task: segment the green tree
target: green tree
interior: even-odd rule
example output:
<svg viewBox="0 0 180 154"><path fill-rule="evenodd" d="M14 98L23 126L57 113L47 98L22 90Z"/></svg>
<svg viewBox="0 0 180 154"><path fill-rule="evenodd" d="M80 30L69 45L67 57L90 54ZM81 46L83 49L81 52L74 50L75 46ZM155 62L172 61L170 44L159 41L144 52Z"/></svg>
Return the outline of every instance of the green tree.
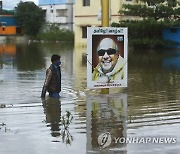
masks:
<svg viewBox="0 0 180 154"><path fill-rule="evenodd" d="M138 4L134 5L126 4L123 5L123 9L119 12L125 15L136 16L137 16L141 17L145 19L146 18L153 18L156 20L162 19L166 19L173 20L178 18L179 16L180 18L180 14L178 14L180 10L179 10L180 8L178 6L178 2L171 0L137 0L145 3L143 4Z"/></svg>
<svg viewBox="0 0 180 154"><path fill-rule="evenodd" d="M162 32L163 28L166 28L176 26L180 26L180 10L179 3L173 0L137 0L137 2L144 2L140 4L138 3L135 5L125 4L123 5L123 9L118 12L123 15L129 16L140 17L136 20L127 20L121 21L118 23L113 23L112 26L119 27L123 26L128 27L129 35L129 42L136 47L151 47L164 46L166 42L163 41L162 36Z"/></svg>
<svg viewBox="0 0 180 154"><path fill-rule="evenodd" d="M14 11L12 10L7 10L1 9L0 11L0 15L14 15Z"/></svg>
<svg viewBox="0 0 180 154"><path fill-rule="evenodd" d="M17 19L18 24L23 28L24 33L31 36L35 36L38 33L45 22L45 15L42 9L35 5L34 2L23 2L21 1L17 6L17 7L15 11L15 15Z"/></svg>

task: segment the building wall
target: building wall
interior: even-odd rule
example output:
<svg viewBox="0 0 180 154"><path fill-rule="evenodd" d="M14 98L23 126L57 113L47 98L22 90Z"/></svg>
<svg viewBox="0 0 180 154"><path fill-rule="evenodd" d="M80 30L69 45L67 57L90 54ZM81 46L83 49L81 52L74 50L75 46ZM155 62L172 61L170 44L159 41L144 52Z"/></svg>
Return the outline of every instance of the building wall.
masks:
<svg viewBox="0 0 180 154"><path fill-rule="evenodd" d="M0 35L16 35L16 26L0 26Z"/></svg>
<svg viewBox="0 0 180 154"><path fill-rule="evenodd" d="M74 8L74 20L75 26L74 24L75 40L75 46L86 46L86 41L87 41L86 37L82 38L83 36L83 34L82 34L86 27L101 26L101 20L100 16L101 6L101 0L96 1L94 0L90 0L90 6L83 6L83 0L76 0L76 2ZM136 1L134 0L130 1L132 0L126 1L128 0L111 0L110 3L110 13L111 15L110 24L113 22L118 22L123 19L126 18L127 20L127 17L121 16L118 12L122 7L122 6L124 3L129 4L136 3Z"/></svg>
<svg viewBox="0 0 180 154"><path fill-rule="evenodd" d="M55 23L62 29L63 28L67 29L71 31L73 31L73 7L74 3L73 2L74 0L56 0L52 1L50 0L48 1L44 0L46 1L41 0L39 3L39 7L43 9L46 13L46 22L50 24Z"/></svg>
<svg viewBox="0 0 180 154"><path fill-rule="evenodd" d="M11 15L0 15L0 24L6 26L17 26L17 23L15 17Z"/></svg>
<svg viewBox="0 0 180 154"><path fill-rule="evenodd" d="M180 27L174 27L172 28L164 29L163 32L163 39L165 40L169 40L174 42L178 44L173 47L175 47L180 48Z"/></svg>
<svg viewBox="0 0 180 154"><path fill-rule="evenodd" d="M17 32L17 28L19 28L16 21L15 17L11 15L1 15L0 18L0 35L15 35L19 32Z"/></svg>

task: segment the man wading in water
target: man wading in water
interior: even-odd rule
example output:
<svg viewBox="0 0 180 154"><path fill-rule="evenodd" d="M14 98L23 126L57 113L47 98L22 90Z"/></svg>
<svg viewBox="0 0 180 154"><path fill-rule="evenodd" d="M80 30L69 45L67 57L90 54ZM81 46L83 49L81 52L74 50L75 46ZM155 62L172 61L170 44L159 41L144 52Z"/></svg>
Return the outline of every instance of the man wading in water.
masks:
<svg viewBox="0 0 180 154"><path fill-rule="evenodd" d="M56 54L55 54L51 56L51 60L52 64L50 66L47 70L46 72L46 76L44 84L42 89L41 98L45 98L46 92L47 91L49 92L49 96L53 98L60 98L60 95L59 94L61 90L61 70L60 66L61 62L60 60L60 56Z"/></svg>

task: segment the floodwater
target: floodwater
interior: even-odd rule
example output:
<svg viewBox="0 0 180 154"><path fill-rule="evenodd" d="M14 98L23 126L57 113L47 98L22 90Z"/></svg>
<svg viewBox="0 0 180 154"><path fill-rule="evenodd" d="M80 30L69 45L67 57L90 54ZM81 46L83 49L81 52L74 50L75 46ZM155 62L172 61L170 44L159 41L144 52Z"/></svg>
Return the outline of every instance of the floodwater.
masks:
<svg viewBox="0 0 180 154"><path fill-rule="evenodd" d="M86 52L85 48L76 49L68 45L42 43L42 44L35 43L27 45L4 44L0 45L0 154L83 154L87 153L118 154L178 154L180 150L180 135L179 131L180 125L180 50L166 49L162 51L145 50L141 51L133 51L129 52L128 65L128 88L121 88L111 89L109 94L105 95L101 95L99 90L88 90L86 87L86 65L82 61L82 53ZM60 54L62 63L62 87L61 98L57 100L52 99L47 96L45 100L41 100L40 96L45 76L45 70L50 64L50 58L53 53Z"/></svg>

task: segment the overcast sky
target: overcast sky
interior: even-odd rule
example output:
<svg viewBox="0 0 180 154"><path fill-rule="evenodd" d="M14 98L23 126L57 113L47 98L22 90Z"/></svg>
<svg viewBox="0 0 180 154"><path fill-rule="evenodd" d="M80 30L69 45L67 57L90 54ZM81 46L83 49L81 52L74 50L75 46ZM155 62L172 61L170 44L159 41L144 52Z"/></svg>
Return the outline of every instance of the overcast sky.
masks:
<svg viewBox="0 0 180 154"><path fill-rule="evenodd" d="M32 1L37 5L38 5L38 1L40 0L2 0L3 5L3 9L14 9L14 6L15 8L20 1L26 2L24 1Z"/></svg>

